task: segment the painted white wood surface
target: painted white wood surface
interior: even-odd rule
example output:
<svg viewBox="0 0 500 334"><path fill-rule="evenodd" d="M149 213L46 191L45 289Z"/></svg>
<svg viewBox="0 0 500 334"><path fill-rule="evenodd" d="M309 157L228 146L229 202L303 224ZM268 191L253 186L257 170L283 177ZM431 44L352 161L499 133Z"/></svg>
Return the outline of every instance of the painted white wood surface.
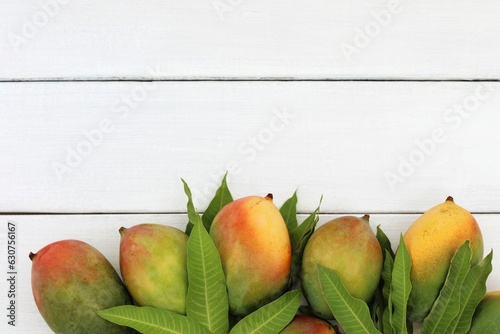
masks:
<svg viewBox="0 0 500 334"><path fill-rule="evenodd" d="M469 82L288 82L80 82L76 83L0 83L0 148L3 158L0 164L0 212L43 212L80 213L104 212L163 213L185 211L185 205L180 178L185 178L191 184L197 202L205 206L225 171L229 171L229 183L236 196L274 192L278 202L285 199L298 187L303 196L300 210L313 210L323 194L323 210L334 213L346 212L399 213L421 212L452 195L457 202L473 212L500 212L500 159L497 153L500 140L499 124L500 84Z"/></svg>
<svg viewBox="0 0 500 334"><path fill-rule="evenodd" d="M231 0L119 1L28 0L23 2L2 0L0 4L1 19L0 24L0 80L37 79L169 78L258 78L262 77L297 78L342 78L469 79L473 78L496 79L500 74L500 4L497 0L469 1L465 0L419 1L402 0L330 1L326 0L298 1Z"/></svg>
<svg viewBox="0 0 500 334"><path fill-rule="evenodd" d="M110 261L119 273L119 238L118 229L122 226L129 227L143 222L166 224L183 229L187 218L185 214L141 215L133 215L22 215L0 216L4 227L8 221L16 223L19 244L18 251L18 325L15 330L7 326L5 321L0 322L0 327L4 333L32 334L32 333L43 334L51 332L38 312L32 296L30 279L31 263L28 257L29 252L36 252L46 245L57 240L70 239L77 239L87 242L101 251ZM398 215L377 214L371 216L370 220L373 230L378 224L389 237L394 247L397 245L400 233L404 233L410 225L419 216L415 214ZM485 253L493 249L500 249L500 232L498 228L499 214L478 214L474 215L484 233ZM494 256L493 263L493 271L487 283L489 290L500 290L500 258ZM320 218L319 225L340 215L322 214ZM7 291L7 282L2 279L0 287L3 291ZM3 233L1 239L2 248L7 244ZM3 256L0 261L1 267L7 267ZM299 217L299 223L306 217L304 215Z"/></svg>
<svg viewBox="0 0 500 334"><path fill-rule="evenodd" d="M0 0L0 82L0 118L0 212L4 227L9 220L18 223L19 263L18 327L13 329L0 321L1 333L50 333L34 306L29 283L30 265L27 254L57 239L76 238L89 242L101 250L118 268L118 227L148 221L184 227L185 198L179 177L188 180L199 208L204 208L225 171L229 171L229 185L235 197L273 192L278 206L299 186L299 211L312 212L323 194L321 222L344 213L372 214L372 225L381 224L394 243L417 215L452 194L459 204L474 212L484 232L486 250L500 248L500 204L500 159L497 153L500 142L500 83L495 82L500 76L500 5L499 1L432 0L312 1L179 0L165 1L112 1L30 0L18 2ZM262 79L307 80L403 79L408 81L279 82ZM487 288L500 290L500 261L494 257L494 269ZM223 80L215 82L139 82L122 80ZM5 228L0 233L1 248L6 249ZM6 269L6 256L1 252L0 265ZM483 78L490 82L457 82ZM1 280L0 291L7 291L6 280ZM18 215L14 213L50 213L46 215ZM455 81L415 82L422 79Z"/></svg>

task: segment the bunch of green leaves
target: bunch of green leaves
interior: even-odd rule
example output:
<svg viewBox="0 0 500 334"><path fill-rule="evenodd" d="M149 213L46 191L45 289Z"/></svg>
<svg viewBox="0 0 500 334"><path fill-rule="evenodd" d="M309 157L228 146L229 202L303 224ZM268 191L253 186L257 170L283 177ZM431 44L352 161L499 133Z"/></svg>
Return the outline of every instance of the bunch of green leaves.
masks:
<svg viewBox="0 0 500 334"><path fill-rule="evenodd" d="M130 327L144 334L257 334L279 333L292 319L300 306L301 294L299 290L288 291L277 299L253 312L237 322L234 327L230 328L228 298L224 274L219 253L209 234L210 226L215 216L224 205L232 201L232 196L227 186L226 173L213 199L202 216L196 211L192 199L192 195L187 183L183 180L184 190L188 198L187 209L189 219L187 253L188 289L186 301L186 316L170 311L153 307L125 306L120 306L101 311L99 315L107 320L120 325Z"/></svg>
<svg viewBox="0 0 500 334"><path fill-rule="evenodd" d="M472 251L470 247L470 242L466 241L456 252L452 258L449 270L444 284L440 292L429 313L424 320L422 330L422 334L446 333L465 334L469 331L475 309L486 293L486 280L492 270L492 260L493 254L492 250L478 265L471 266Z"/></svg>

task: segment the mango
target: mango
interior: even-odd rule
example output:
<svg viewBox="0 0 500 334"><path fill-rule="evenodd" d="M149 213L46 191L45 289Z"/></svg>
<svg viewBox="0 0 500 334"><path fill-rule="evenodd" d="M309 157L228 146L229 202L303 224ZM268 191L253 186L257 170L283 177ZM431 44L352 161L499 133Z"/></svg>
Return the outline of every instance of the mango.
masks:
<svg viewBox="0 0 500 334"><path fill-rule="evenodd" d="M429 312L443 285L453 256L457 250L465 241L469 239L472 252L471 264L476 265L483 259L483 238L479 227L474 217L465 209L455 204L452 197L448 197L445 202L435 206L420 216L410 227L404 235L404 240L412 259L412 264L410 276L412 287L408 303L408 318L414 322L422 322Z"/></svg>
<svg viewBox="0 0 500 334"><path fill-rule="evenodd" d="M106 258L96 249L87 243L76 240L63 240L49 244L36 253L30 253L29 256L32 261L31 281L34 300L42 316L51 329L56 333L63 334L82 334L95 333L122 334L135 333L132 329L116 325L100 317L96 312L97 311L117 306L133 304L130 296L115 270Z"/></svg>
<svg viewBox="0 0 500 334"><path fill-rule="evenodd" d="M210 229L210 234L220 254L223 270L226 276L226 280L230 310L233 315L246 315L266 303L278 297L284 290L289 282L291 267L291 243L286 225L278 209L273 203L271 193L265 197L255 196L244 197L231 202L224 206L215 217Z"/></svg>
<svg viewBox="0 0 500 334"><path fill-rule="evenodd" d="M298 314L294 318L279 334L312 334L310 333L319 334L334 334L336 333L334 329L331 324L325 321L315 317L305 315Z"/></svg>
<svg viewBox="0 0 500 334"><path fill-rule="evenodd" d="M333 315L323 295L319 279L317 265L320 264L337 272L346 288L352 296L367 302L372 298L380 280L383 261L381 248L369 224L369 216L365 215L361 218L350 216L343 216L332 220L319 227L311 236L303 252L301 278L303 292L310 306L319 317L326 319L332 319Z"/></svg>
<svg viewBox="0 0 500 334"><path fill-rule="evenodd" d="M471 327L468 333L471 334L495 334L500 333L500 291L492 291L486 293L486 294L478 305L475 311L472 321Z"/></svg>
<svg viewBox="0 0 500 334"><path fill-rule="evenodd" d="M187 242L188 236L182 231L174 227L157 224L140 224L129 228L122 227L118 230L121 236L120 245L120 270L125 284L137 305L144 306L150 306L170 310L184 315L186 311L186 299L188 282L187 273Z"/></svg>

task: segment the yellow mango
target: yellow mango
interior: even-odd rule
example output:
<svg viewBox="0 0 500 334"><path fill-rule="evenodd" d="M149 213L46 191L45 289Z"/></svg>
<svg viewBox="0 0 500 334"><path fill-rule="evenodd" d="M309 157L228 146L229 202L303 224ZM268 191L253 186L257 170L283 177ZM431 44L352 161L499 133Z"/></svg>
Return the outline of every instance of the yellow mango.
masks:
<svg viewBox="0 0 500 334"><path fill-rule="evenodd" d="M448 272L451 260L457 250L465 241L469 239L472 252L471 264L476 265L483 259L483 238L479 227L474 217L465 209L455 204L452 197L448 197L445 202L430 209L418 218L410 227L404 235L404 240L412 259L411 277L412 289L408 303L408 318L414 322L422 322L429 312L443 285Z"/></svg>

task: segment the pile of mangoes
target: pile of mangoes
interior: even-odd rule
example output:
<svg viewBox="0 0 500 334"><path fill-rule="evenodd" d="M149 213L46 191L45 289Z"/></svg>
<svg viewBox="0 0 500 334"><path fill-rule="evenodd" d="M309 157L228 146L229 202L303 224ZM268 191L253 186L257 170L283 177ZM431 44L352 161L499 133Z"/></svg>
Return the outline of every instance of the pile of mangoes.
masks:
<svg viewBox="0 0 500 334"><path fill-rule="evenodd" d="M319 268L326 268L337 273L350 296L372 306L383 283L382 274L387 251L369 225L369 217L342 216L325 223L316 229L315 223L305 239L295 240L287 223L288 216L273 203L273 198L270 194L264 197L252 196L225 201L205 226L218 253L225 280L218 282L227 293L227 310L231 325L220 331L227 332L248 315L276 300L286 292L295 289L300 290L303 297L300 307L292 318L278 326L276 330L265 329L251 333L341 333L345 331L341 322L336 322L335 300L328 300L320 279ZM114 334L137 333L134 329L107 320L100 315L100 311L119 306L149 307L185 315L189 285L188 260L189 229L185 232L170 226L146 223L120 229L120 276L106 258L96 249L85 242L74 240L57 241L29 255L32 261L32 287L35 302L42 316L55 333L75 333ZM403 239L411 259L411 291L407 300L406 316L409 323L421 323L430 312L449 274L450 263L458 249L468 240L471 251L470 266L476 266L483 258L483 241L480 229L474 217L449 197L445 202L432 208L419 217L406 232ZM470 328L470 333L500 333L500 292L489 292L477 306ZM141 333L175 333L151 328ZM395 329L388 330L379 328L379 333L397 333ZM372 312L373 324L383 322ZM178 333L196 333L187 329ZM191 259L198 261L204 266L203 259Z"/></svg>

